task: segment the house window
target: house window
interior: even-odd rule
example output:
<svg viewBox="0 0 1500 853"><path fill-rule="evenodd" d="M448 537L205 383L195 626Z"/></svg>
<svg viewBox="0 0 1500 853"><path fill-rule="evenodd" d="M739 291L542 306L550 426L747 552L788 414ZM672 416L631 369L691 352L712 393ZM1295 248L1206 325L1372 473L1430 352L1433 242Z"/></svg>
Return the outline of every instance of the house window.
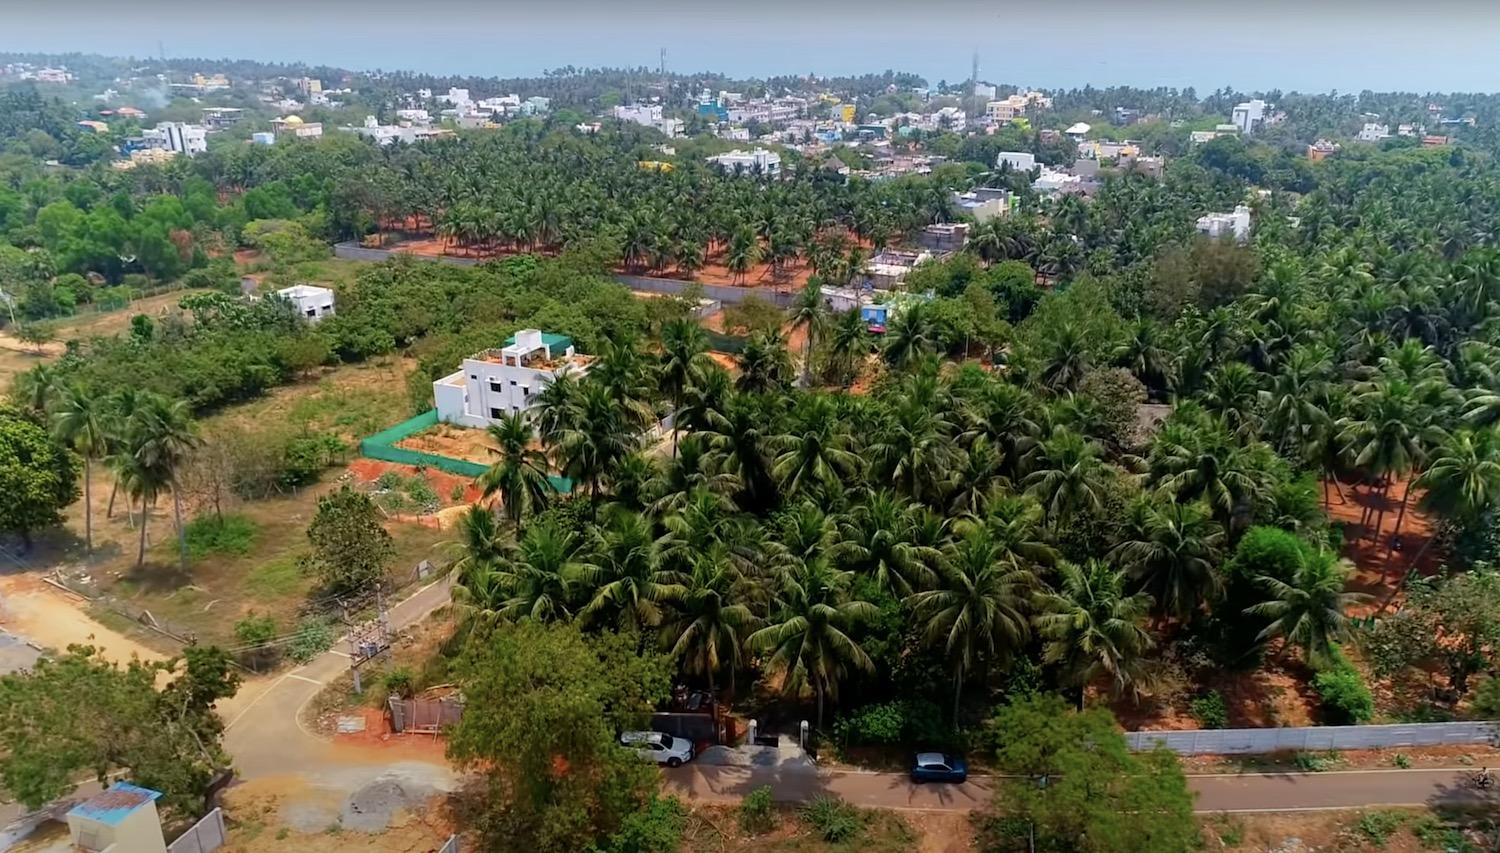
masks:
<svg viewBox="0 0 1500 853"><path fill-rule="evenodd" d="M490 418L497 420L501 419L506 415L500 407L490 407Z"/></svg>
<svg viewBox="0 0 1500 853"><path fill-rule="evenodd" d="M495 393L502 393L504 389L499 383L492 380L489 384L490 386L490 390Z"/></svg>
<svg viewBox="0 0 1500 853"><path fill-rule="evenodd" d="M515 387L517 385L517 381L515 380L510 380L509 384L511 387Z"/></svg>
<svg viewBox="0 0 1500 853"><path fill-rule="evenodd" d="M311 317L309 318L316 317L317 312L316 308L306 310L306 316Z"/></svg>

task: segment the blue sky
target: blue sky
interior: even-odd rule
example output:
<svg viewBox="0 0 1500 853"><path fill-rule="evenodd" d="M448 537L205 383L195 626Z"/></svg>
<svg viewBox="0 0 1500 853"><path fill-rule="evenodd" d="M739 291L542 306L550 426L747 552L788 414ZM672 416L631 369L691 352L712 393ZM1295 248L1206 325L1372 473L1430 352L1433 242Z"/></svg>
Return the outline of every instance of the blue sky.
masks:
<svg viewBox="0 0 1500 853"><path fill-rule="evenodd" d="M669 68L679 71L716 70L742 77L782 73L857 73L892 68L915 71L934 81L965 79L973 50L980 51L983 78L1048 87L1111 84L1195 86L1202 92L1228 84L1238 89L1500 91L1500 3L1429 0L1423 3L1256 0L1130 0L1015 3L932 0L885 2L754 0L732 3L704 0L490 2L443 0L251 0L245 3L222 0L0 0L0 50L80 51L130 55L155 54L160 40L169 56L230 56L267 60L324 62L339 66L507 76L528 75L563 65L655 65L664 46Z"/></svg>

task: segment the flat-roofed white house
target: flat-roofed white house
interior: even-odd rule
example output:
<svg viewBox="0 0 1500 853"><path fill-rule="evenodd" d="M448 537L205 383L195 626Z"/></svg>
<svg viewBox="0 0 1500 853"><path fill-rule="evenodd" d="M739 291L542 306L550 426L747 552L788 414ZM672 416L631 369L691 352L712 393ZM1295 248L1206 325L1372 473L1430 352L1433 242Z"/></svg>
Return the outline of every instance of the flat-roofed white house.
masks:
<svg viewBox="0 0 1500 853"><path fill-rule="evenodd" d="M509 414L527 411L535 405L537 395L559 375L570 372L580 376L588 370L593 357L576 353L569 336L529 329L516 332L502 347L483 351L464 359L460 369L433 382L434 404L440 421L470 428L486 428Z"/></svg>
<svg viewBox="0 0 1500 853"><path fill-rule="evenodd" d="M300 284L278 290L276 295L291 302L299 314L314 323L335 313L335 295L331 289L312 285Z"/></svg>

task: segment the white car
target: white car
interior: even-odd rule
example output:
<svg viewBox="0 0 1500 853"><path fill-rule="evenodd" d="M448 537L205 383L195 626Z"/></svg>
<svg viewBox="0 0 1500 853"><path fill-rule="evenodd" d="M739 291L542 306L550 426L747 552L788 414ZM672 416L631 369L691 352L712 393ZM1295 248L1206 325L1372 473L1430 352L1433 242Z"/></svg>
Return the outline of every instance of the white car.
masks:
<svg viewBox="0 0 1500 853"><path fill-rule="evenodd" d="M677 767L693 758L694 752L692 744L685 739L664 733L649 731L623 732L619 738L622 745L635 751L642 756L672 768Z"/></svg>

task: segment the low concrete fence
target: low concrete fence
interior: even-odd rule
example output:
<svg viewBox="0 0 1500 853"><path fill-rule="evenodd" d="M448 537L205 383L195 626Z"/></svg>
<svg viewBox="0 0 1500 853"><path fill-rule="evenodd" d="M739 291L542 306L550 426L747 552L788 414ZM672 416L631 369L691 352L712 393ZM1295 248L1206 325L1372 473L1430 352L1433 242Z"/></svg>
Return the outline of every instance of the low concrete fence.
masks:
<svg viewBox="0 0 1500 853"><path fill-rule="evenodd" d="M1319 751L1495 743L1500 732L1494 722L1453 722L1447 723L1348 726L1129 732L1125 736L1131 749L1139 751L1149 750L1160 744L1178 754L1259 754L1286 751Z"/></svg>
<svg viewBox="0 0 1500 853"><path fill-rule="evenodd" d="M691 284L700 284L703 296L727 304L740 303L753 296L766 300L780 307L787 307L795 300L795 293L791 288L745 287L712 284L646 276L614 274L615 279L635 291L672 295L679 294ZM482 260L447 255L437 256L407 253L396 250L366 247L351 241L335 244L333 248L335 256L341 259L369 262L382 262L399 256L469 267L478 265Z"/></svg>
<svg viewBox="0 0 1500 853"><path fill-rule="evenodd" d="M210 853L225 844L227 836L222 809L215 808L196 823L168 846L169 853Z"/></svg>

